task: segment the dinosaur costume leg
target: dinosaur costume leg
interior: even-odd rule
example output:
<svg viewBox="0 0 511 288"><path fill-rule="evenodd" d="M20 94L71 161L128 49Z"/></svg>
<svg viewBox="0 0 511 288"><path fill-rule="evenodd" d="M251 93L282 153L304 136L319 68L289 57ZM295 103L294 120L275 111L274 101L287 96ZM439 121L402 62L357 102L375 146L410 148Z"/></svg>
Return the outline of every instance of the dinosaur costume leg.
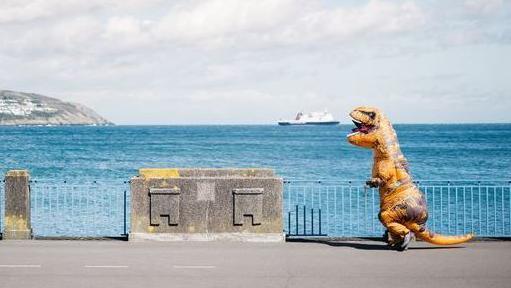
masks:
<svg viewBox="0 0 511 288"><path fill-rule="evenodd" d="M397 216L396 213L392 213L392 211L382 211L379 215L380 222L387 228L390 238L389 236L388 242L389 246L394 246L402 242L406 235L410 233L410 231L407 227L400 223L396 221L395 217Z"/></svg>
<svg viewBox="0 0 511 288"><path fill-rule="evenodd" d="M403 225L395 222L390 222L392 223L383 223L383 225L389 230L389 234L390 232L392 238L398 240L402 238L411 231Z"/></svg>

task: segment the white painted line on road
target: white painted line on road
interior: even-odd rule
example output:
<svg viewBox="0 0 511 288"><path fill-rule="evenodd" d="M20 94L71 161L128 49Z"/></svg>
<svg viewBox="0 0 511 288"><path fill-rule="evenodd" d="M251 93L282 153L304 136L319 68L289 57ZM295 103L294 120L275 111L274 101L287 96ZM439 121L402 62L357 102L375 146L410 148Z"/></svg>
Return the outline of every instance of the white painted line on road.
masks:
<svg viewBox="0 0 511 288"><path fill-rule="evenodd" d="M179 265L174 265L173 268L176 269L212 269L216 268L216 266L202 265L191 266Z"/></svg>
<svg viewBox="0 0 511 288"><path fill-rule="evenodd" d="M98 268L115 269L124 268L128 268L128 266L120 265L86 265L85 268Z"/></svg>
<svg viewBox="0 0 511 288"><path fill-rule="evenodd" d="M41 265L6 265L0 264L0 268L41 268Z"/></svg>

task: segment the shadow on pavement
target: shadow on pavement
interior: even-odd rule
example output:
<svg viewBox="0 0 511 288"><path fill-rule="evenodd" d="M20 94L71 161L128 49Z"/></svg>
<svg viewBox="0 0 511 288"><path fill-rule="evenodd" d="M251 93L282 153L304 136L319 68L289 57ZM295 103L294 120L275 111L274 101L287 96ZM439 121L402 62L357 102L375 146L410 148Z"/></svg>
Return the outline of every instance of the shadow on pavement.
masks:
<svg viewBox="0 0 511 288"><path fill-rule="evenodd" d="M370 240L376 242L374 243L351 241L329 240L315 239L286 239L287 242L312 243L327 245L335 247L346 247L361 250L384 250L391 251L385 242L378 242L373 239ZM459 246L430 246L426 247L409 247L408 250L426 250L447 249L451 249L466 248Z"/></svg>
<svg viewBox="0 0 511 288"><path fill-rule="evenodd" d="M88 241L94 241L98 240L99 241L128 241L128 237L126 236L114 236L94 237L74 237L58 236L54 237L50 236L34 236L33 239L36 240L67 240Z"/></svg>

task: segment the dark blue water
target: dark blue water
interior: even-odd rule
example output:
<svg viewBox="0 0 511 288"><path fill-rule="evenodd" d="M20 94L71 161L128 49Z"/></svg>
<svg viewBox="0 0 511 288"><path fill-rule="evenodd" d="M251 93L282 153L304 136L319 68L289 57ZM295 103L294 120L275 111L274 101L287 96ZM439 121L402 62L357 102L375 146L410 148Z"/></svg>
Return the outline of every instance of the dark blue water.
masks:
<svg viewBox="0 0 511 288"><path fill-rule="evenodd" d="M370 151L349 145L344 136L352 129L351 125L340 126L305 127L253 126L126 126L104 127L0 127L0 152L2 156L0 172L4 173L9 169L19 168L30 169L33 179L100 180L127 179L136 174L139 167L270 167L286 178L299 179L332 179L339 180L369 178L372 160ZM395 125L404 154L408 159L415 179L495 179L504 180L511 179L511 124L487 124L465 125Z"/></svg>

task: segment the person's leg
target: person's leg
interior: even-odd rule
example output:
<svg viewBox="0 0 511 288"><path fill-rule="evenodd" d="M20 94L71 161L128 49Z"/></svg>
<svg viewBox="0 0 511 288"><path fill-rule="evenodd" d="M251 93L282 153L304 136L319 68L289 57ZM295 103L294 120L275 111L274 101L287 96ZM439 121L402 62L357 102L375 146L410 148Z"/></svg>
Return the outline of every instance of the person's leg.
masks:
<svg viewBox="0 0 511 288"><path fill-rule="evenodd" d="M390 235L388 245L399 250L405 250L410 242L412 237L409 229L403 225L397 222L396 221L392 212L386 211L382 211L379 216L380 220L384 226L388 229L389 235Z"/></svg>

